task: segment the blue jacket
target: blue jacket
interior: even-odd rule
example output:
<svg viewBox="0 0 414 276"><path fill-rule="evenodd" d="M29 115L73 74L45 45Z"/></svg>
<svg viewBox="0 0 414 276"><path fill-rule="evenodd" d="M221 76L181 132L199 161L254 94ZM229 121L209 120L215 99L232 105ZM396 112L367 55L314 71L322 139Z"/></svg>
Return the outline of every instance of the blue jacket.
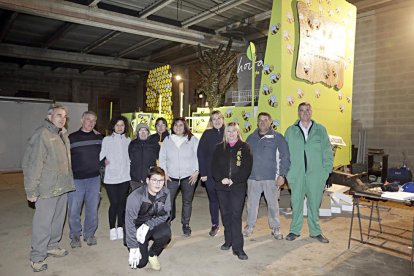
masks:
<svg viewBox="0 0 414 276"><path fill-rule="evenodd" d="M268 133L260 138L258 128L251 135L249 135L246 141L250 146L253 156L253 167L249 179L258 181L265 180L275 180L277 175L286 176L289 170L290 164L290 159L289 150L285 138L279 133L270 128Z"/></svg>

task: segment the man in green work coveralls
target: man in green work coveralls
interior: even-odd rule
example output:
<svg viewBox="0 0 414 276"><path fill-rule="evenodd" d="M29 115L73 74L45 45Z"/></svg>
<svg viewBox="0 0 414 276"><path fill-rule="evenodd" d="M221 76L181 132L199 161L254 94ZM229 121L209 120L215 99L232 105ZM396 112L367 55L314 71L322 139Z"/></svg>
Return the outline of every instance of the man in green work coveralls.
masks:
<svg viewBox="0 0 414 276"><path fill-rule="evenodd" d="M299 237L303 223L303 207L305 195L307 199L307 210L309 233L311 238L314 238L323 243L329 243L328 239L322 235L319 223L319 210L326 181L332 169L333 163L333 156L328 134L324 126L311 120L312 113L311 104L304 102L298 105L298 111L299 119L291 126L286 130L285 137L288 144L290 154L291 164L287 177L288 182L291 192L292 220L289 233L286 238L286 240L292 241Z"/></svg>

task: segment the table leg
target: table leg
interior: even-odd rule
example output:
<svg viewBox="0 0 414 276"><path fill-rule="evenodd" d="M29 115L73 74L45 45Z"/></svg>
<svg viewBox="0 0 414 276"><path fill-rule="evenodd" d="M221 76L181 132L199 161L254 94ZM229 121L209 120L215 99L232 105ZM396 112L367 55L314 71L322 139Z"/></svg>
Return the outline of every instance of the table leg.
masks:
<svg viewBox="0 0 414 276"><path fill-rule="evenodd" d="M368 230L367 239L371 238L370 237L370 233L371 227L372 217L374 205L374 201L371 201L371 206L369 221Z"/></svg>
<svg viewBox="0 0 414 276"><path fill-rule="evenodd" d="M377 216L378 223L379 225L380 233L382 233L382 227L381 222L380 213L378 205L378 201L376 202Z"/></svg>
<svg viewBox="0 0 414 276"><path fill-rule="evenodd" d="M354 197L353 202L353 207L351 217L351 221L349 234L348 245L348 249L350 249L350 245L352 233L353 228L354 212L357 199L357 198Z"/></svg>
<svg viewBox="0 0 414 276"><path fill-rule="evenodd" d="M357 210L357 214L359 226L360 236L360 242L363 243L364 243L362 231L361 218L360 209L359 202L359 198L357 198L357 204L356 202Z"/></svg>

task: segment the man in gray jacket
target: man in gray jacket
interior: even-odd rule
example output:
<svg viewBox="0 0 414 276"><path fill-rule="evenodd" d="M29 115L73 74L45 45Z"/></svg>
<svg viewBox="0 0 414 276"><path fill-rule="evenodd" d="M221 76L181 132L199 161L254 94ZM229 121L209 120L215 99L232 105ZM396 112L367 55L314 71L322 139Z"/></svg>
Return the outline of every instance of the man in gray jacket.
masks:
<svg viewBox="0 0 414 276"><path fill-rule="evenodd" d="M280 188L285 182L285 177L288 172L290 164L289 152L287 144L283 136L271 128L271 114L262 111L258 116L258 128L247 138L246 142L250 145L253 156L253 166L252 171L248 180L247 203L247 223L243 232L244 236L249 237L253 232L254 227L256 223L259 204L263 191L267 202L268 210L268 221L269 225L272 230L271 232L275 239L280 240L284 238L280 231L279 208L278 200L280 195Z"/></svg>
<svg viewBox="0 0 414 276"><path fill-rule="evenodd" d="M47 265L44 260L49 256L58 257L66 256L69 253L64 249L60 248L58 243L61 240L67 205L67 193L74 190L73 177L71 168L70 149L70 144L66 129L64 128L67 118L67 107L60 105L50 105L47 117L43 125L37 129L29 141L23 159L22 165L24 176L24 185L28 201L35 203L35 213L33 219L32 235L31 266L34 272L42 271L47 269Z"/></svg>

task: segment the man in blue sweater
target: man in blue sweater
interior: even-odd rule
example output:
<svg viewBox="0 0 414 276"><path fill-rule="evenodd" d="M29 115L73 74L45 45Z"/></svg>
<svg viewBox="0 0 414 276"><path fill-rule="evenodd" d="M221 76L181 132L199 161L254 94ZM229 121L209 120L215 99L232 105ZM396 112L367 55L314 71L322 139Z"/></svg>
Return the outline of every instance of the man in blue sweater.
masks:
<svg viewBox="0 0 414 276"><path fill-rule="evenodd" d="M71 151L72 167L76 190L68 194L68 219L70 230L71 248L81 247L81 242L80 237L82 233L81 214L83 203L85 203L85 217L83 231L83 238L89 246L98 244L94 235L98 225L98 206L100 198L100 185L99 166L100 168L99 154L101 150L101 145L103 137L100 133L94 130L96 124L97 116L93 111L87 111L83 113L81 120L82 125L79 130L69 135Z"/></svg>
<svg viewBox="0 0 414 276"><path fill-rule="evenodd" d="M289 150L286 142L283 136L271 128L272 119L270 114L262 111L258 116L258 128L247 138L246 142L250 145L253 156L253 166L252 171L248 180L247 203L247 224L243 232L244 236L248 237L252 234L257 218L259 204L263 191L267 202L268 210L268 220L271 232L275 239L280 240L284 238L280 231L279 208L278 200L280 195L280 188L285 182L285 177L289 171L290 161Z"/></svg>

